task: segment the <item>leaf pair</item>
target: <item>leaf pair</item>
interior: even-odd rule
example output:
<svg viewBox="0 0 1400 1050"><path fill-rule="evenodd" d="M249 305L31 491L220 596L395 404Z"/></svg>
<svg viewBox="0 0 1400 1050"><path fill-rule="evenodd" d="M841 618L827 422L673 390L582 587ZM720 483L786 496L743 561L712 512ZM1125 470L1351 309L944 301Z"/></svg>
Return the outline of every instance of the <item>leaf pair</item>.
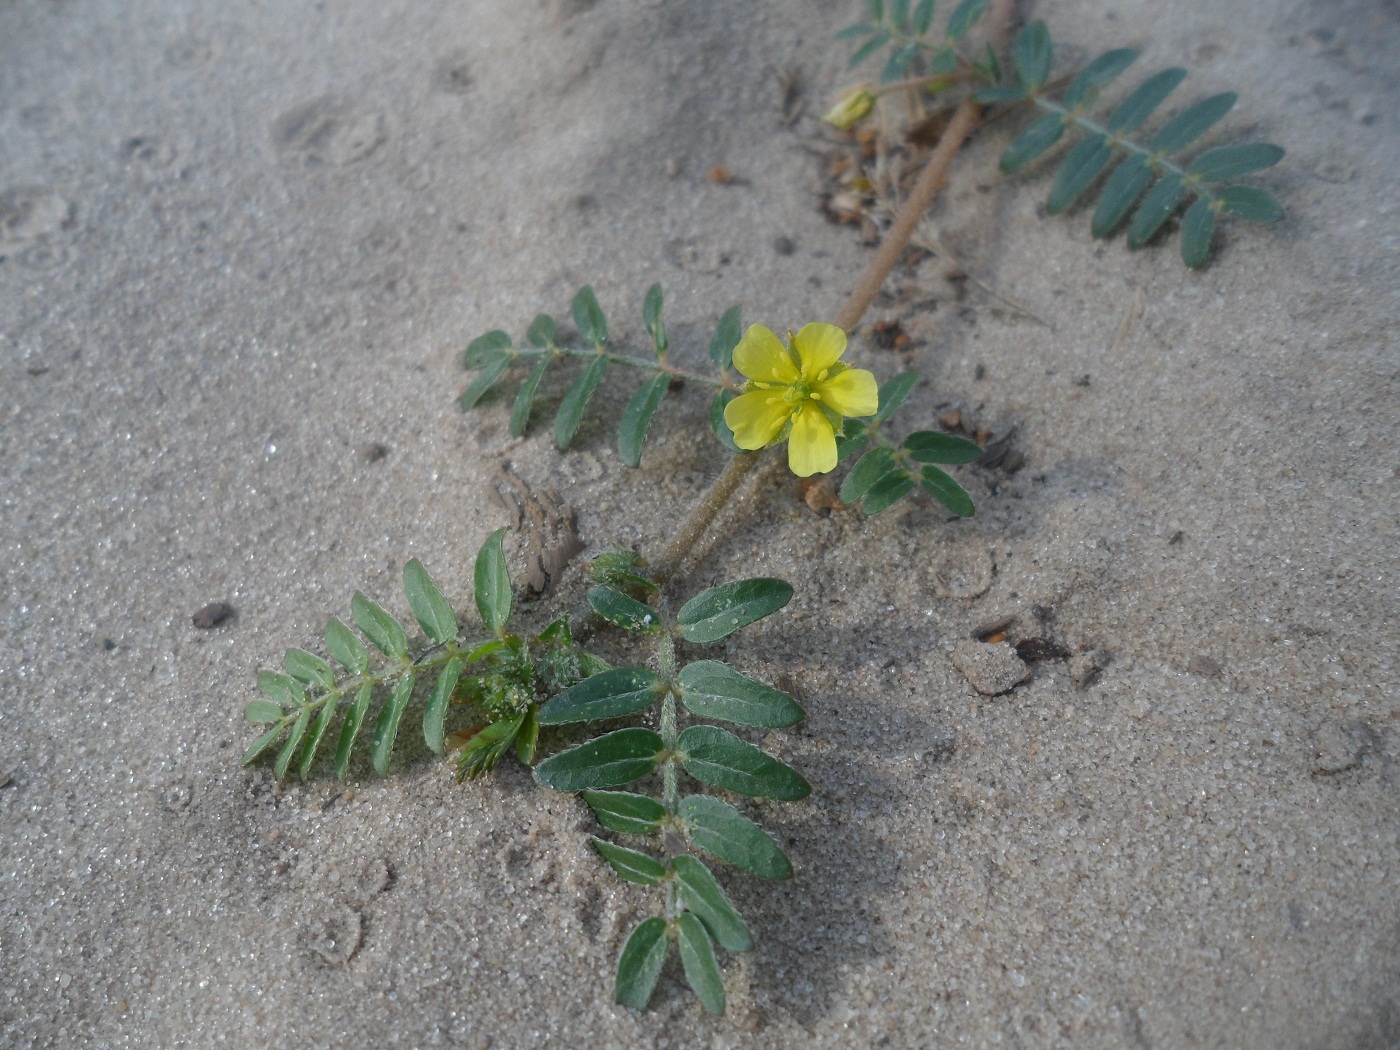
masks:
<svg viewBox="0 0 1400 1050"><path fill-rule="evenodd" d="M877 447L863 456L847 476L839 491L841 501L849 505L860 503L868 515L879 513L909 493L916 483L916 474L903 464L908 461L925 465L918 469L917 482L927 493L953 513L963 517L971 516L976 512L971 498L953 478L934 464L952 465L973 462L981 456L983 450L976 443L955 436L932 431L920 431L909 435L905 440L901 454L887 447Z"/></svg>

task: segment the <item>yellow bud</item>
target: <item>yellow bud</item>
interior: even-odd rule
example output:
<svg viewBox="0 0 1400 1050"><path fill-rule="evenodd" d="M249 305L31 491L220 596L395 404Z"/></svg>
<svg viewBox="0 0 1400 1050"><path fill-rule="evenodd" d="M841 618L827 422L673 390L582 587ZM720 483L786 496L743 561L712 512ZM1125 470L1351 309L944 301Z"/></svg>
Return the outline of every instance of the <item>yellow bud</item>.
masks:
<svg viewBox="0 0 1400 1050"><path fill-rule="evenodd" d="M848 130L870 113L876 102L876 96L870 84L860 84L847 89L839 96L834 106L821 118L826 122L843 130Z"/></svg>

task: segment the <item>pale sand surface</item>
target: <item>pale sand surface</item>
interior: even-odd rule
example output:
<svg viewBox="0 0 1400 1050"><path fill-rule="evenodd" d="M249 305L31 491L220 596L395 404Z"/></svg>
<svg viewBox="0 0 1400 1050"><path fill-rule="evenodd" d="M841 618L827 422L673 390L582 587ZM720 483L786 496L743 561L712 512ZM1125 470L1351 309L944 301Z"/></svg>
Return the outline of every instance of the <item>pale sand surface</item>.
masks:
<svg viewBox="0 0 1400 1050"><path fill-rule="evenodd" d="M760 945L727 967L730 1016L712 1021L669 970L646 1016L611 1005L609 972L623 937L655 899L614 879L585 844L592 820L577 800L536 790L518 766L462 787L406 733L389 779L358 770L346 795L326 771L277 789L267 768L239 769L255 671L316 636L358 587L404 613L399 567L417 555L466 609L472 552L505 515L487 497L499 462L573 503L584 541L659 547L724 455L695 434L707 402L689 389L660 418L641 470L627 471L609 446L622 394L603 400L570 453L554 453L546 417L513 442L503 399L464 419L453 404L465 341L491 327L523 328L591 280L618 330L639 341L641 291L663 280L677 355L698 364L715 319L732 303L776 328L834 315L870 251L819 213L822 103L847 78L830 36L860 9L852 2L206 2L5 0L0 23L0 515L0 815L0 1045L7 1047L1051 1046L1380 1048L1400 1046L1400 702L1397 692L1397 195L1400 12L1394 2L1069 0L1035 5L1071 57L1129 43L1146 49L1140 68L1191 67L1181 100L1239 90L1228 133L1285 144L1288 159L1261 179L1290 209L1280 228L1229 227L1210 270L1186 272L1171 245L1141 253L1091 241L1087 215L1044 217L1045 173L1004 181L993 164L1019 117L980 135L933 216L962 266L1047 322L1029 321L972 287L959 302L937 259L897 275L869 319L902 318L928 381L905 425L931 425L937 404L959 400L995 426L1016 422L1026 467L1014 475L960 468L980 513L963 523L920 503L874 518L813 515L777 475L697 570L696 587L737 575L782 574L798 588L790 608L728 646L737 665L769 679L788 669L810 717L767 741L815 784L808 802L753 807L789 848L799 875L787 885L725 876ZM1021 629L1113 660L1084 690L1053 660L1008 696L980 696L949 657L974 626L1015 612ZM799 72L809 107L794 127L782 122L782 72ZM854 356L886 377L904 365L861 335ZM235 620L201 632L190 614L213 599L233 604ZM736 183L705 180L722 162Z"/></svg>

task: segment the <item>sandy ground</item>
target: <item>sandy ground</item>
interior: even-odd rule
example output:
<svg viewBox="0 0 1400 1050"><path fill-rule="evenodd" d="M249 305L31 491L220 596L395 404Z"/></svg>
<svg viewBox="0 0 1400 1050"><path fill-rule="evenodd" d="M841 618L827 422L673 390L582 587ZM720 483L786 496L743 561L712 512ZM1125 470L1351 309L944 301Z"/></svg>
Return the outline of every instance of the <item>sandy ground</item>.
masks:
<svg viewBox="0 0 1400 1050"><path fill-rule="evenodd" d="M506 516L487 496L499 463L574 504L584 542L658 548L724 455L694 435L706 402L687 390L661 418L640 471L619 465L609 425L630 387L602 402L572 452L555 454L545 420L514 442L501 400L466 418L453 405L465 341L493 326L517 331L591 281L621 333L639 340L641 291L663 280L678 357L699 363L714 320L733 302L777 329L834 314L870 251L819 213L822 102L846 78L832 36L858 4L712 0L311 3L5 0L0 18L0 775L0 1045L7 1047L1055 1046L1380 1048L1400 1045L1400 696L1397 692L1397 195L1400 11L1392 0L1078 0L1038 5L1070 58L1128 43L1145 48L1141 68L1191 67L1182 99L1239 90L1228 133L1285 144L1287 161L1261 179L1290 209L1281 227L1230 227L1208 272L1186 272L1171 247L1136 253L1090 240L1087 215L1044 217L1045 173L1003 180L993 164L1015 121L986 130L965 156L933 222L963 268L1040 319L945 278L937 259L897 274L869 320L900 318L915 344L904 354L855 338L855 358L884 377L912 365L928 379L905 425L929 425L952 402L997 428L1016 424L1019 473L960 468L980 514L957 523L925 502L877 517L813 515L775 474L706 554L694 586L763 572L795 583L793 605L728 647L735 663L766 678L788 675L810 717L768 741L814 782L810 801L753 808L790 848L799 876L787 885L726 878L760 945L727 967L730 1016L709 1020L670 970L646 1016L610 1004L611 961L652 898L615 880L586 846L587 811L512 767L469 787L413 745L383 781L358 770L347 792L326 772L277 788L267 768L239 769L255 672L317 634L357 587L406 612L397 573L415 555L468 608L471 553ZM1082 690L1065 660L1045 660L1009 695L983 697L951 660L974 626L1014 614L1013 633L1112 659ZM803 118L784 125L782 76L795 72L809 102ZM217 599L237 613L211 632L191 626L191 613Z"/></svg>

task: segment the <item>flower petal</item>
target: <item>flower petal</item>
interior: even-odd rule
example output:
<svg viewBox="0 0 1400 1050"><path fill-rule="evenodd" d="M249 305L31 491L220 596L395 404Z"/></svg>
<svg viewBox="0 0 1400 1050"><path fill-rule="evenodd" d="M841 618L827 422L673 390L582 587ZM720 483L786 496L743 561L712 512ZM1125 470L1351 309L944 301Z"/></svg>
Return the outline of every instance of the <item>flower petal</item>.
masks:
<svg viewBox="0 0 1400 1050"><path fill-rule="evenodd" d="M726 407L724 413L725 422L734 433L735 442L741 449L756 450L765 447L773 442L786 423L791 413L791 407L782 396L782 391L756 390L741 395L730 402Z"/></svg>
<svg viewBox="0 0 1400 1050"><path fill-rule="evenodd" d="M831 471L837 465L837 451L833 426L815 402L807 401L793 418L793 424L788 443L789 465L795 475L802 477Z"/></svg>
<svg viewBox="0 0 1400 1050"><path fill-rule="evenodd" d="M761 325L755 324L750 326L735 348L733 354L733 363L740 373L757 382L774 383L789 385L801 377L797 367L787 349L771 330Z"/></svg>
<svg viewBox="0 0 1400 1050"><path fill-rule="evenodd" d="M867 370L850 368L843 371L824 382L814 386L813 392L826 405L844 417L861 417L873 415L878 409L879 391L875 376Z"/></svg>
<svg viewBox="0 0 1400 1050"><path fill-rule="evenodd" d="M846 349L847 339L846 333L835 325L814 322L804 325L794 338L793 343L800 361L802 376L810 382L817 380L821 373L837 362Z"/></svg>

